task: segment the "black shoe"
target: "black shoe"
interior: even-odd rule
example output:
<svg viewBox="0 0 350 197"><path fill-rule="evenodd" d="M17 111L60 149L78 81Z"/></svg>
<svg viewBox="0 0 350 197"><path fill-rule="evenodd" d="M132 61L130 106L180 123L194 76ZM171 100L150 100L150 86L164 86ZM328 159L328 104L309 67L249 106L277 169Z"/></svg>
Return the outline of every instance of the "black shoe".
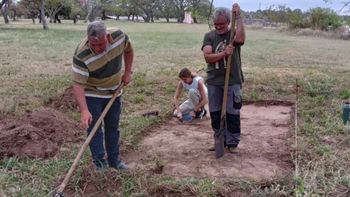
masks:
<svg viewBox="0 0 350 197"><path fill-rule="evenodd" d="M196 112L196 117L195 118L203 119L203 117L205 117L207 113L207 112L203 106L200 111Z"/></svg>
<svg viewBox="0 0 350 197"><path fill-rule="evenodd" d="M215 151L215 146L211 147L207 150L210 151Z"/></svg>

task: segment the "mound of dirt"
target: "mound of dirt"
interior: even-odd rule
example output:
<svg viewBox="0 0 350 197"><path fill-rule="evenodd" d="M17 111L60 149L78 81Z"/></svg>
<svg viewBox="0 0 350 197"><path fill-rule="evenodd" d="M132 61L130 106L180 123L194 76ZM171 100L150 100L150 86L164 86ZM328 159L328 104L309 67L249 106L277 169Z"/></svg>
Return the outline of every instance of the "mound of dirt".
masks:
<svg viewBox="0 0 350 197"><path fill-rule="evenodd" d="M242 127L241 142L234 154L227 152L221 159L215 159L215 152L207 150L214 145L213 132L211 129L210 119L183 124L174 118L165 124L160 125L151 129L148 134L141 142L139 150L126 156L126 160L131 168L138 168L151 171L153 173L162 173L179 178L190 177L204 178L205 177L221 178L230 177L243 177L256 180L271 180L276 176L283 176L291 173L293 169L293 164L290 151L287 140L289 136L289 129L291 121L291 114L292 110L291 106L281 105L271 105L269 106L258 104L245 105L242 109L241 120Z"/></svg>
<svg viewBox="0 0 350 197"><path fill-rule="evenodd" d="M56 97L52 98L51 97L47 103L47 106L49 106L58 110L63 111L65 112L69 110L76 111L78 107L73 94L73 86L69 87L61 94Z"/></svg>
<svg viewBox="0 0 350 197"><path fill-rule="evenodd" d="M57 152L62 144L67 141L76 141L81 134L82 131L79 129L78 125L71 120L64 114L54 109L48 108L39 109L41 110L26 113L25 115L18 118L9 118L0 120L0 157L9 156L27 156L33 158L45 158L54 156Z"/></svg>

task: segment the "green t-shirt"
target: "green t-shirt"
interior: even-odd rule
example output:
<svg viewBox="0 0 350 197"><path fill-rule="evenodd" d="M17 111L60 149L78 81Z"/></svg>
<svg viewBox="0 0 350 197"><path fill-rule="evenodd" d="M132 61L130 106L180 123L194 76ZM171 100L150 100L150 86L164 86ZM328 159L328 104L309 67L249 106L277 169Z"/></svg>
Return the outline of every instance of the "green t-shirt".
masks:
<svg viewBox="0 0 350 197"><path fill-rule="evenodd" d="M227 59L223 59L215 63L208 63L206 73L207 71L207 76L206 83L209 85L224 85L226 68L225 66ZM218 53L224 50L225 46L229 43L230 35L230 31L222 35L218 35L215 30L209 32L205 34L203 42L202 49L208 45L212 46L212 53ZM235 50L232 56L232 64L230 74L229 85L240 84L244 83L244 78L243 73L241 67L241 57L240 53L242 44L234 43Z"/></svg>

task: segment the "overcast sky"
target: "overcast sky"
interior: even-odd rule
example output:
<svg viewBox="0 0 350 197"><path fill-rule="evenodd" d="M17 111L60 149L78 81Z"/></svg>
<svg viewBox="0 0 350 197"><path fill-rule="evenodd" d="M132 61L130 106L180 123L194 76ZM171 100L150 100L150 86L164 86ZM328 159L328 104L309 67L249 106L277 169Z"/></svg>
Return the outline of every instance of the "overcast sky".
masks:
<svg viewBox="0 0 350 197"><path fill-rule="evenodd" d="M289 8L294 9L301 9L302 11L306 11L311 8L319 7L326 8L330 8L339 13L338 11L343 7L343 2L346 0L331 0L331 1L327 3L322 0L239 0L235 1L231 0L214 0L214 6L217 7L224 7L231 8L233 2L237 2L241 7L241 9L248 11L255 11L259 9L259 8L263 10L268 8L271 5L284 5Z"/></svg>

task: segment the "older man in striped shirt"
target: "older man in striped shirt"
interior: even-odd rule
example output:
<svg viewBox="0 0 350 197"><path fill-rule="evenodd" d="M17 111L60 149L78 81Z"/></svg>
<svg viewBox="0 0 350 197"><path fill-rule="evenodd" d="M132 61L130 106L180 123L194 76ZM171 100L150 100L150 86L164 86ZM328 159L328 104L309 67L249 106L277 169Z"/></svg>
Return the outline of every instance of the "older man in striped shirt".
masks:
<svg viewBox="0 0 350 197"><path fill-rule="evenodd" d="M80 43L77 47L74 53L72 70L74 83L73 87L74 95L77 101L80 110L82 126L90 133L92 129L114 92L122 82L126 85L131 81L132 73L131 69L134 55L132 46L128 37L125 33L119 30L108 31L104 23L96 21L89 24L87 30L87 36ZM119 121L121 110L121 95L119 95L104 118L104 133L101 127L97 130L90 144L90 148L93 161L97 169L102 169L108 166L117 169L127 169L127 165L120 159L119 152L119 139L120 135L119 126ZM105 149L107 153L107 161L105 158ZM122 67L124 59L124 69Z"/></svg>

